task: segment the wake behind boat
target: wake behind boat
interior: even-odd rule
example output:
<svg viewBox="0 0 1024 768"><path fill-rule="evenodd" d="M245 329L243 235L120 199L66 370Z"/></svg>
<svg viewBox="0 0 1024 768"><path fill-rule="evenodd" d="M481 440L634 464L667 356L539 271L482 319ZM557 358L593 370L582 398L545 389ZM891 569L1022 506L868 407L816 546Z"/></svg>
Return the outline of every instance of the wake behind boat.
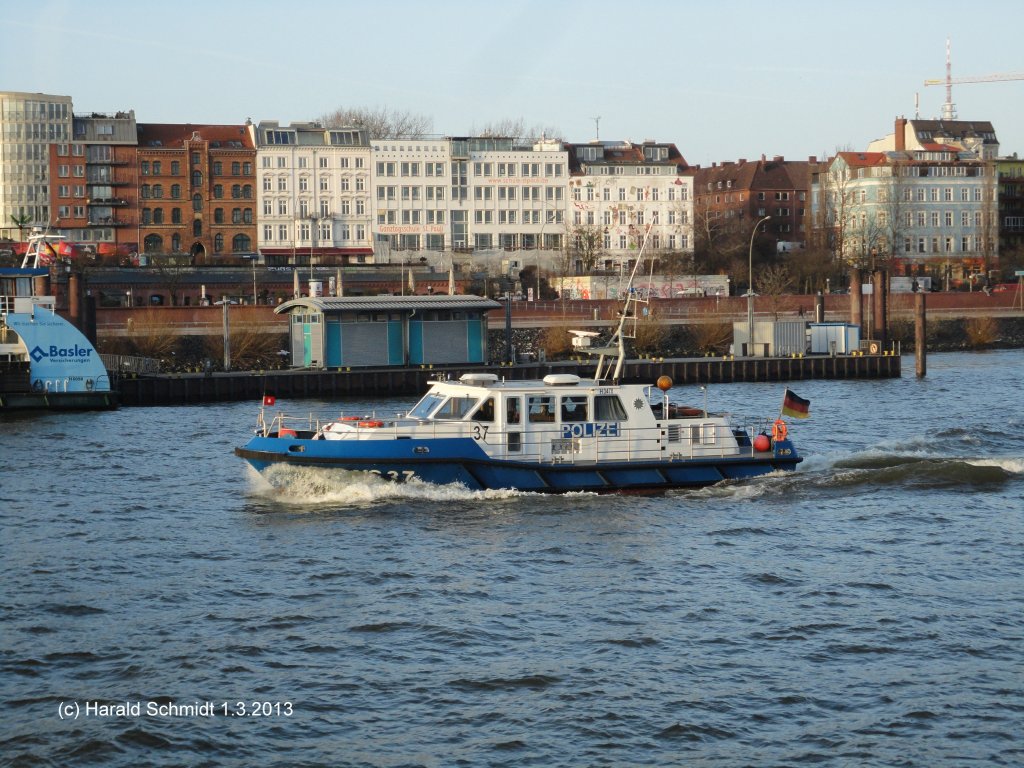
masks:
<svg viewBox="0 0 1024 768"><path fill-rule="evenodd" d="M491 373L468 373L455 380L443 378L433 381L424 397L407 413L293 418L279 412L268 419L264 407L274 405L274 397L265 397L254 438L234 451L261 473L278 464L364 471L400 482L413 479L436 484L458 483L472 490L507 489L541 492L590 491L594 492L645 491L700 487L726 480L750 478L779 470L794 470L801 459L788 436L788 427L781 418L735 420L729 415L669 402L670 378L662 375L655 385L621 384L626 339L635 336L636 306L645 299L628 286L618 326L606 346L591 347L593 333L576 331L575 347L599 357L593 380L569 374L552 374L540 380L506 381ZM807 403L786 392L792 415L806 416ZM636 261L630 285L642 260Z"/></svg>

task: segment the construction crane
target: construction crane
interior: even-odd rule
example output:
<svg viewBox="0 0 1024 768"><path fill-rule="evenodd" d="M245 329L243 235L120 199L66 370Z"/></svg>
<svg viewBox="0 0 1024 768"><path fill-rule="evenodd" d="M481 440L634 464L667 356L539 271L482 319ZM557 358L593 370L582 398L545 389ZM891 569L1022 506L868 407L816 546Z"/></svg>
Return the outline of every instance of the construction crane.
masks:
<svg viewBox="0 0 1024 768"><path fill-rule="evenodd" d="M923 81L925 86L946 85L946 99L942 109L942 120L955 120L957 116L955 106L952 100L952 85L956 84L1024 80L1024 73L1008 73L971 77L951 78L951 64L950 39L946 40L946 77L942 79L931 79Z"/></svg>

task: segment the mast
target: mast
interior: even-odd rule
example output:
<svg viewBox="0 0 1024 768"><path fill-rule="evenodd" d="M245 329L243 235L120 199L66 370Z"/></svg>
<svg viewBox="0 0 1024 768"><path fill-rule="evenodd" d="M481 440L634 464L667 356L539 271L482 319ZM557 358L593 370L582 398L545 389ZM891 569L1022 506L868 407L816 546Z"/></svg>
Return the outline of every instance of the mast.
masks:
<svg viewBox="0 0 1024 768"><path fill-rule="evenodd" d="M625 297L618 324L607 345L590 351L599 356L594 378L596 382L602 381L611 371L605 368L605 359L608 354L615 353L614 371L611 376L612 381L619 382L625 360L625 325L628 318L633 317L635 322L637 297L634 287L635 278L643 262L645 252L653 224L647 224L642 244L625 289Z"/></svg>

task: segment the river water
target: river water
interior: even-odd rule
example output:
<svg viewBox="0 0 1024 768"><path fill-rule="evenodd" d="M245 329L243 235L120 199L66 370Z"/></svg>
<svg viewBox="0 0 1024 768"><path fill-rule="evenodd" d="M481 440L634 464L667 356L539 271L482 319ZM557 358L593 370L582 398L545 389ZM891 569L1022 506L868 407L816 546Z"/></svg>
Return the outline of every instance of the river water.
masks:
<svg viewBox="0 0 1024 768"><path fill-rule="evenodd" d="M1024 443L1021 409L1024 351L931 355L927 379L793 382L794 392L811 401L811 418L791 425L791 436L807 458L797 473L661 496L531 495L370 483L320 472L296 471L281 489L270 489L230 452L253 427L258 403L3 417L0 447L1 759L5 765L648 766L944 766L1024 764ZM710 387L710 408L752 414L777 412L785 384L735 384ZM305 412L317 403L279 401L278 407ZM702 406L699 389L676 398Z"/></svg>

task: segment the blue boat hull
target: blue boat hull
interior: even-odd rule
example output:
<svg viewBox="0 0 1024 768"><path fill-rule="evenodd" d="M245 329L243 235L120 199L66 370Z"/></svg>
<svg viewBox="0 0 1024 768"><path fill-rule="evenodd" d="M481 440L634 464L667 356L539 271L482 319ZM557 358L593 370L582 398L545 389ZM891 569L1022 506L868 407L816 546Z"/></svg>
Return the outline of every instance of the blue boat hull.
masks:
<svg viewBox="0 0 1024 768"><path fill-rule="evenodd" d="M330 441L256 436L234 452L260 472L275 464L371 472L384 478L400 482L414 478L437 485L458 483L472 490L505 489L551 493L579 491L604 492L660 490L703 487L727 480L747 479L780 470L793 471L801 460L789 441L779 441L772 452L738 457L715 457L657 461L545 463L490 458L473 439L373 441Z"/></svg>

